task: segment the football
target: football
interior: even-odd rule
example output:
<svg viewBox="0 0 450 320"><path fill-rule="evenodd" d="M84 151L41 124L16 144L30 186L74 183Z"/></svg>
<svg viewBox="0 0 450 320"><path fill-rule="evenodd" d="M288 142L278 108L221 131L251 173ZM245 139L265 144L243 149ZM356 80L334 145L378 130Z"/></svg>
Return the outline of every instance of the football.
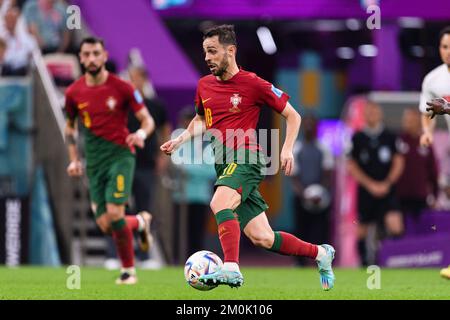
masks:
<svg viewBox="0 0 450 320"><path fill-rule="evenodd" d="M213 273L223 267L223 263L219 256L212 252L207 250L203 250L195 253L190 256L187 260L185 264L184 272L185 278L188 284L192 287L199 290L203 291L207 291L215 288L218 285L211 286L204 284L199 281L199 277L203 275Z"/></svg>

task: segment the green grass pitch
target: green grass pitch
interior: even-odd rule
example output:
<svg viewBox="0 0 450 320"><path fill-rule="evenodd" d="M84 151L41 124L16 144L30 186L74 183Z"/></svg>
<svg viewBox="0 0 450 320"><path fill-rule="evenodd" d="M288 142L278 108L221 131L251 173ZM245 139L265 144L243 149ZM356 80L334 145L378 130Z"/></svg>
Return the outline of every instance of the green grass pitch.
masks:
<svg viewBox="0 0 450 320"><path fill-rule="evenodd" d="M67 280L70 275L66 273L66 268L51 268L31 267L9 268L1 267L0 272L0 300L7 299L128 299L170 300L211 299L217 300L252 299L272 300L284 299L318 300L369 299L450 299L450 281L439 277L439 269L381 269L381 289L368 290L366 282L370 276L365 269L335 269L337 279L334 290L325 292L320 288L319 277L315 268L241 268L245 278L244 286L238 289L232 289L227 286L222 286L207 292L202 292L189 287L184 280L182 267L171 267L156 271L138 270L139 283L134 286L118 286L113 283L118 273L98 268L81 268L81 288L72 290L67 288Z"/></svg>

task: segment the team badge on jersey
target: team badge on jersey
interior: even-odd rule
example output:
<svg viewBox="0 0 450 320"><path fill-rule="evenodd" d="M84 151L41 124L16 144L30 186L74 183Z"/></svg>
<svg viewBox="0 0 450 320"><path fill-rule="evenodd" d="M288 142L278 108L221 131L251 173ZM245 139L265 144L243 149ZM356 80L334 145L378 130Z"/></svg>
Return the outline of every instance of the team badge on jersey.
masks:
<svg viewBox="0 0 450 320"><path fill-rule="evenodd" d="M115 108L117 104L117 100L113 97L112 96L107 99L106 104L110 110L111 111L113 111Z"/></svg>
<svg viewBox="0 0 450 320"><path fill-rule="evenodd" d="M241 111L238 106L241 102L242 101L242 97L239 96L239 94L233 94L233 95L230 99L230 103L234 106L228 110L234 113L239 112Z"/></svg>

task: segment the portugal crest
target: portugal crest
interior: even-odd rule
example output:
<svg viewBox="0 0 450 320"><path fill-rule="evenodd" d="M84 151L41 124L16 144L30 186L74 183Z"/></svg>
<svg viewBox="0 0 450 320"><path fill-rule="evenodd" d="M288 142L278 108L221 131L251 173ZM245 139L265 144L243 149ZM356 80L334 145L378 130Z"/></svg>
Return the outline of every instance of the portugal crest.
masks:
<svg viewBox="0 0 450 320"><path fill-rule="evenodd" d="M117 100L113 97L112 96L108 97L108 98L106 102L106 106L107 105L110 111L113 111L115 108L117 104Z"/></svg>
<svg viewBox="0 0 450 320"><path fill-rule="evenodd" d="M230 103L234 106L228 110L234 113L239 112L241 111L238 106L241 102L242 101L242 97L239 96L239 94L233 94L233 95L230 99Z"/></svg>

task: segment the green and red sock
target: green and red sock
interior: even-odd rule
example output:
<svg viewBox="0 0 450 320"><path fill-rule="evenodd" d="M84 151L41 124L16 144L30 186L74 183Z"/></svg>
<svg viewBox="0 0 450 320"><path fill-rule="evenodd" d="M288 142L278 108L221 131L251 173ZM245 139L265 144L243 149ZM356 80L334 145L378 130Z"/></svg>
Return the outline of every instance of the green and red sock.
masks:
<svg viewBox="0 0 450 320"><path fill-rule="evenodd" d="M283 255L298 256L308 257L314 259L317 257L318 251L318 246L301 240L293 235L285 232L279 232L275 232L275 238L274 242L272 246L269 250Z"/></svg>
<svg viewBox="0 0 450 320"><path fill-rule="evenodd" d="M219 237L224 255L224 262L232 262L238 264L239 262L239 254L240 232L240 225L231 209L225 209L216 213L215 216L217 222L218 228Z"/></svg>
<svg viewBox="0 0 450 320"><path fill-rule="evenodd" d="M132 230L130 231L138 231L139 229L139 221L136 215L126 215L125 218L127 226Z"/></svg>
<svg viewBox="0 0 450 320"><path fill-rule="evenodd" d="M124 217L120 219L112 222L112 237L115 243L118 255L121 261L123 268L129 268L134 266L134 260L133 237L132 230L127 226L127 222Z"/></svg>

